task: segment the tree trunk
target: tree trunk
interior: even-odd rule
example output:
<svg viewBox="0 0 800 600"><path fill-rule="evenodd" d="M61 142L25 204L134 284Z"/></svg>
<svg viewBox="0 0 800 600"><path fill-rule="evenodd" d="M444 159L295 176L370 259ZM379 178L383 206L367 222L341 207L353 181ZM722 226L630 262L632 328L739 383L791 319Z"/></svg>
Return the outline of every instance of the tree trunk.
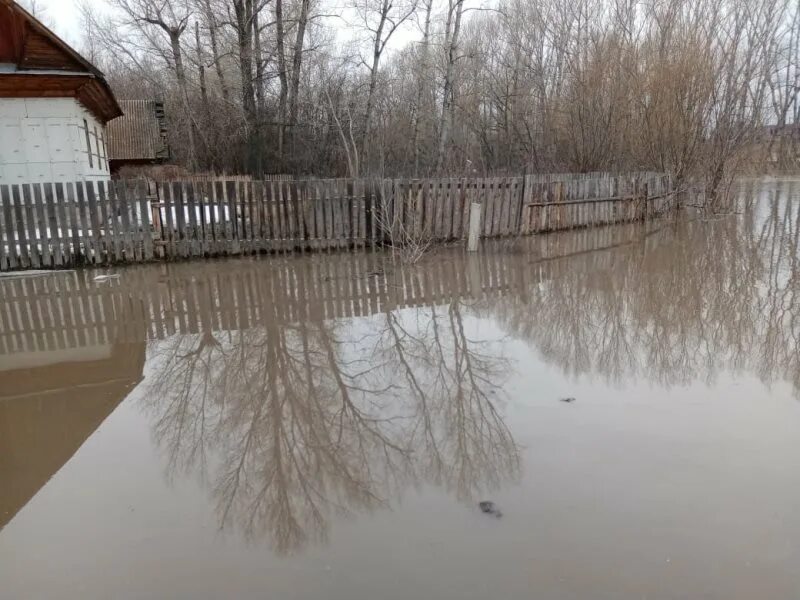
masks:
<svg viewBox="0 0 800 600"><path fill-rule="evenodd" d="M414 159L414 172L415 176L419 176L421 122L424 114L427 118L425 111L422 106L423 100L427 98L430 44L430 31L433 0L427 0L423 39L421 48L419 82L417 91L416 108L416 113L414 121L413 141Z"/></svg>
<svg viewBox="0 0 800 600"><path fill-rule="evenodd" d="M453 123L455 102L454 93L454 82L455 62L458 57L458 46L464 0L454 0L447 18L447 33L455 11L453 30L446 47L447 51L447 61L443 89L442 109L440 118L439 139L437 151L436 172L441 171L444 165L445 153Z"/></svg>
<svg viewBox="0 0 800 600"><path fill-rule="evenodd" d="M190 169L196 170L197 166L197 162L195 144L195 125L191 113L188 96L185 71L183 63L182 52L180 44L180 38L184 30L183 28L171 28L169 31L170 42L176 74L185 115L189 124L188 131L189 163Z"/></svg>
<svg viewBox="0 0 800 600"><path fill-rule="evenodd" d="M366 173L370 166L370 155L367 144L368 144L375 91L377 86L378 72L379 64L382 51L382 36L388 13L390 6L389 0L383 0L381 10L379 24L375 34L373 49L373 54L365 113L364 123L361 146L362 150L362 158Z"/></svg>
<svg viewBox="0 0 800 600"><path fill-rule="evenodd" d="M210 4L210 0L205 0L205 9L208 22L210 42L211 41L212 56L216 73L220 83L221 92L224 100L230 102L230 92L226 82L225 75L222 66L218 47L217 28L215 17Z"/></svg>
<svg viewBox="0 0 800 600"><path fill-rule="evenodd" d="M305 32L307 24L310 5L310 0L301 0L300 9L297 25L297 30L294 49L291 79L289 117L289 123L292 128L297 122L299 84L300 82L300 71L302 64L304 42Z"/></svg>
<svg viewBox="0 0 800 600"><path fill-rule="evenodd" d="M285 49L285 36L282 5L282 0L275 0L276 49L278 62L278 74L280 85L278 112L278 149L280 168L283 171L285 125L287 110L287 102L289 89L288 84Z"/></svg>
<svg viewBox="0 0 800 600"><path fill-rule="evenodd" d="M235 0L234 4L236 19L236 28L239 56L239 66L240 70L242 103L248 132L247 153L248 170L252 173L258 172L260 165L258 165L258 130L254 91L253 70L253 37L252 33L253 21L253 0Z"/></svg>

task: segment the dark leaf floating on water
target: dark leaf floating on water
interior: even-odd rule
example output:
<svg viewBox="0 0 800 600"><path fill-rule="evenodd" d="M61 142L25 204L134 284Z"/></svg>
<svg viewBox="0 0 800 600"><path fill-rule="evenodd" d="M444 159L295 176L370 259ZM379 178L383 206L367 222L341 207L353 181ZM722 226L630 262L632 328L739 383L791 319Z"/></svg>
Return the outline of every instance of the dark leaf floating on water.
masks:
<svg viewBox="0 0 800 600"><path fill-rule="evenodd" d="M480 501L479 505L480 510L484 513L493 515L498 518L502 517L504 515L502 513L495 503L491 501Z"/></svg>
<svg viewBox="0 0 800 600"><path fill-rule="evenodd" d="M573 397L564 397L566 398L561 398L560 401L566 403L571 403L575 402L576 399Z"/></svg>

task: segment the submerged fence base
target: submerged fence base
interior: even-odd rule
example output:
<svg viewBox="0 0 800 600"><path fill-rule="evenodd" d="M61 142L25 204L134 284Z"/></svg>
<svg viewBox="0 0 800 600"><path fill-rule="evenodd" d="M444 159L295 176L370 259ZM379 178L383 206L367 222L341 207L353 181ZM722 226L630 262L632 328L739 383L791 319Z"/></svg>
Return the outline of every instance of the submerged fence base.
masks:
<svg viewBox="0 0 800 600"><path fill-rule="evenodd" d="M654 172L622 176L605 174L519 177L405 180L350 180L251 181L241 178L227 180L213 179L157 183L141 181L90 182L0 185L0 270L105 265L208 256L237 255L264 252L318 251L389 244L426 243L466 239L470 226L470 205L480 205L480 237L492 238L641 220L655 217L672 207L675 201L671 177Z"/></svg>

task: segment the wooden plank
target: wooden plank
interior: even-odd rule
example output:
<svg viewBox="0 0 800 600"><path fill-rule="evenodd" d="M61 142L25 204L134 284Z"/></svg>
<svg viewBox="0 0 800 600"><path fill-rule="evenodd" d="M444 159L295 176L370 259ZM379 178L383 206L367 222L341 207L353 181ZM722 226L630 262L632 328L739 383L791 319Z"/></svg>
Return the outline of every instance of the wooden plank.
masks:
<svg viewBox="0 0 800 600"><path fill-rule="evenodd" d="M252 241L250 224L251 218L249 211L248 186L246 182L236 181L236 196L238 211L238 218L240 225L240 241L242 253L246 254L251 252L252 248Z"/></svg>
<svg viewBox="0 0 800 600"><path fill-rule="evenodd" d="M198 204L193 181L187 181L182 185L183 199L186 213L186 254L191 257L202 256L202 242L200 238L201 232L198 216Z"/></svg>
<svg viewBox="0 0 800 600"><path fill-rule="evenodd" d="M186 209L185 184L178 182L174 182L172 186L172 195L175 218L177 230L176 233L176 242L178 255L184 258L188 257L190 253L190 244L186 224Z"/></svg>
<svg viewBox="0 0 800 600"><path fill-rule="evenodd" d="M251 181L248 185L248 190L250 206L251 226L252 251L259 254L264 248L263 243L264 241L262 229L262 206L261 197L263 184L259 181Z"/></svg>
<svg viewBox="0 0 800 600"><path fill-rule="evenodd" d="M440 179L435 185L435 193L433 194L434 212L435 217L434 224L434 231L435 239L440 240L444 240L448 238L445 228L447 210L449 193L449 179Z"/></svg>
<svg viewBox="0 0 800 600"><path fill-rule="evenodd" d="M104 261L104 254L101 242L101 229L100 214L98 208L96 197L95 186L94 182L86 182L85 187L86 199L88 210L89 223L91 227L91 235L93 250L93 258L94 264L99 264Z"/></svg>
<svg viewBox="0 0 800 600"><path fill-rule="evenodd" d="M278 235L277 222L277 211L274 194L274 187L272 181L265 181L263 190L264 194L264 212L266 220L266 224L265 228L267 240L266 248L272 253L276 248L276 240Z"/></svg>
<svg viewBox="0 0 800 600"><path fill-rule="evenodd" d="M279 233L278 239L280 240L279 248L284 251L287 249L287 240L289 236L288 225L288 219L285 192L283 182L279 181L274 183L276 207L277 211L277 218Z"/></svg>
<svg viewBox="0 0 800 600"><path fill-rule="evenodd" d="M14 217L13 224L13 228L16 234L16 250L18 257L18 266L22 268L29 268L31 264L28 241L28 237L24 218L23 193L21 185L16 184L12 186L12 208Z"/></svg>
<svg viewBox="0 0 800 600"><path fill-rule="evenodd" d="M121 205L118 182L114 181L110 181L107 188L107 192L111 216L111 224L114 252L114 260L118 263L123 261L125 256L124 229L122 224Z"/></svg>
<svg viewBox="0 0 800 600"><path fill-rule="evenodd" d="M54 204L56 220L58 246L59 246L58 254L60 254L60 266L67 266L71 264L71 257L69 247L69 224L67 218L66 199L66 195L63 183L57 182L54 186Z"/></svg>
<svg viewBox="0 0 800 600"><path fill-rule="evenodd" d="M83 180L75 183L78 213L78 218L81 234L81 241L83 248L84 264L94 264L95 249L91 231L91 224L87 209L86 187L87 183Z"/></svg>
<svg viewBox="0 0 800 600"><path fill-rule="evenodd" d="M48 220L46 216L46 210L45 201L42 191L42 184L38 183L33 183L33 195L35 210L35 216L38 233L37 237L40 248L41 262L41 266L51 268L54 266L50 247L50 236L48 232L49 226Z"/></svg>
<svg viewBox="0 0 800 600"><path fill-rule="evenodd" d="M318 180L313 182L311 186L311 199L314 216L314 229L313 238L314 240L313 247L318 250L325 248L324 242L325 236L325 213L323 199L323 190L324 182Z"/></svg>
<svg viewBox="0 0 800 600"><path fill-rule="evenodd" d="M110 231L110 216L111 212L110 203L108 199L107 190L108 182L100 182L97 186L95 202L97 206L97 217L99 224L99 236L103 260L106 265L111 264L113 257L113 237Z"/></svg>
<svg viewBox="0 0 800 600"><path fill-rule="evenodd" d="M174 202L172 192L172 186L168 183L160 184L159 196L161 201L164 218L162 222L166 221L166 229L162 228L162 243L164 243L165 257L171 259L175 258L177 251L175 243L175 225Z"/></svg>
<svg viewBox="0 0 800 600"><path fill-rule="evenodd" d="M219 254L221 237L220 234L220 219L218 196L218 183L208 179L203 186L203 192L207 198L208 240L208 251L212 256Z"/></svg>
<svg viewBox="0 0 800 600"><path fill-rule="evenodd" d="M11 189L6 183L0 186L0 200L2 209L0 212L0 270L9 270L16 267L16 248L15 235L13 223L11 216Z"/></svg>
<svg viewBox="0 0 800 600"><path fill-rule="evenodd" d="M119 181L115 184L117 195L118 207L120 215L124 255L125 262L132 262L136 261L134 247L134 238L132 230L129 201L127 190L127 186L125 181Z"/></svg>
<svg viewBox="0 0 800 600"><path fill-rule="evenodd" d="M30 184L22 184L22 191L23 207L26 225L29 251L30 263L33 268L41 268L40 254L38 246L38 242L39 234L36 222L35 214L34 199Z"/></svg>
<svg viewBox="0 0 800 600"><path fill-rule="evenodd" d="M351 246L353 242L353 226L354 222L353 215L353 181L349 179L342 182L343 202L344 231L345 247Z"/></svg>
<svg viewBox="0 0 800 600"><path fill-rule="evenodd" d="M371 196L372 182L367 180L362 180L361 185L361 196L358 205L358 209L357 213L358 217L358 224L359 238L362 248L366 246L368 240L367 225L367 202Z"/></svg>
<svg viewBox="0 0 800 600"><path fill-rule="evenodd" d="M237 182L229 180L225 182L225 192L227 204L229 224L228 236L227 253L237 255L241 253L241 233L238 213L237 192Z"/></svg>
<svg viewBox="0 0 800 600"><path fill-rule="evenodd" d="M206 178L193 181L194 194L198 208L198 213L197 217L201 233L200 242L200 248L201 256L209 256L213 254L214 249L212 205L211 194L208 180Z"/></svg>
<svg viewBox="0 0 800 600"><path fill-rule="evenodd" d="M322 210L322 227L321 236L323 247L330 252L333 236L333 205L331 199L331 180L324 180L320 182L320 194L319 203Z"/></svg>
<svg viewBox="0 0 800 600"><path fill-rule="evenodd" d="M294 182L285 181L281 183L283 201L286 212L286 250L291 251L294 249L298 234L297 227L297 218L294 194Z"/></svg>
<svg viewBox="0 0 800 600"><path fill-rule="evenodd" d="M154 256L154 252L151 223L151 211L148 203L146 183L141 180L136 183L136 197L138 198L140 218L139 224L142 240L142 260L152 260Z"/></svg>
<svg viewBox="0 0 800 600"><path fill-rule="evenodd" d="M118 200L116 186L113 182L108 182L105 188L105 201L107 208L107 218L105 226L107 240L106 244L107 250L108 262L121 262L123 257L123 246L121 232Z"/></svg>
<svg viewBox="0 0 800 600"><path fill-rule="evenodd" d="M66 208L70 224L71 238L71 257L70 262L74 265L80 265L83 259L81 247L80 227L78 219L78 214L74 184L70 182L66 184Z"/></svg>
<svg viewBox="0 0 800 600"><path fill-rule="evenodd" d="M280 230L281 247L280 248L283 253L287 253L292 249L294 233L293 220L294 217L292 209L289 182L280 180L276 182L276 193Z"/></svg>
<svg viewBox="0 0 800 600"><path fill-rule="evenodd" d="M334 247L339 248L341 244L343 228L342 225L342 199L341 180L337 179L332 181L331 199L333 210L333 226L332 239L334 242Z"/></svg>
<svg viewBox="0 0 800 600"><path fill-rule="evenodd" d="M293 201L293 209L295 213L295 237L294 248L302 250L305 244L306 234L305 214L303 201L301 184L297 181L291 181L289 184Z"/></svg>
<svg viewBox="0 0 800 600"><path fill-rule="evenodd" d="M308 181L297 182L302 218L302 229L301 227L302 243L301 248L305 250L313 247L313 240L315 236L315 212L311 196L313 189Z"/></svg>

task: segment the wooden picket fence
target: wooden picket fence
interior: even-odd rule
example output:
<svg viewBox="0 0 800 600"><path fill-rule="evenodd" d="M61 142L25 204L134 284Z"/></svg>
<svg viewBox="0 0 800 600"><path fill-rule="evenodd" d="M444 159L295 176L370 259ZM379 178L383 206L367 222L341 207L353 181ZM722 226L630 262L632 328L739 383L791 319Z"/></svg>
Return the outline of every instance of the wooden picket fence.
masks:
<svg viewBox="0 0 800 600"><path fill-rule="evenodd" d="M470 204L481 204L481 236L492 238L641 220L658 216L676 204L671 177L655 173L628 175L593 174L589 176L562 175L515 177L404 180L370 179L290 180L283 178L252 180L245 178L201 178L153 183L142 180L120 181L0 185L0 270L29 269L144 262L153 260L275 252L316 251L405 243L422 240L439 242L463 239L467 235Z"/></svg>

